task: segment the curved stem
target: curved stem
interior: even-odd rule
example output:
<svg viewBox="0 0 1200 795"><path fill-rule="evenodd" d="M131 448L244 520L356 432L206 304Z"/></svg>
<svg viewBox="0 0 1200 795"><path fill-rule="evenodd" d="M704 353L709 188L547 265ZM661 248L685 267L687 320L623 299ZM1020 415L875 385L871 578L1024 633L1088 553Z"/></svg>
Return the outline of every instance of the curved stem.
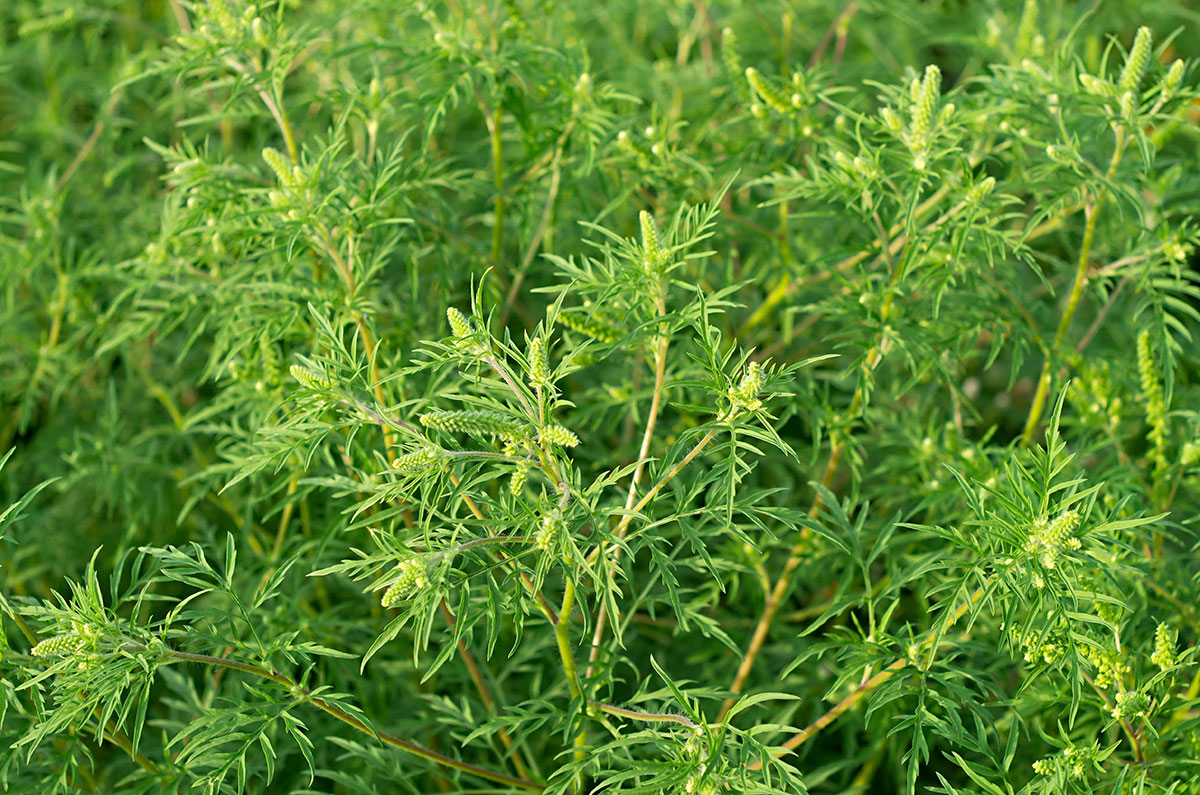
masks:
<svg viewBox="0 0 1200 795"><path fill-rule="evenodd" d="M869 679L863 682L837 704L783 744L782 749L773 755L780 756L806 742L860 701L875 688L889 680L912 661L909 655L898 659ZM980 600L986 592L986 586L981 586L967 598L965 602L956 609L954 614L940 632L931 631L917 648L918 655L929 649L966 613L968 609ZM755 762L749 766L751 770L761 769L761 762Z"/></svg>
<svg viewBox="0 0 1200 795"><path fill-rule="evenodd" d="M350 713L318 696L288 677L257 665L230 659L172 650L170 655L180 662L190 662L231 669L272 681L282 686L300 698L360 732L373 737L386 744L437 764L452 768L488 780L537 792L543 791L543 787L533 782L477 766L436 752L410 741L375 729Z"/></svg>
<svg viewBox="0 0 1200 795"><path fill-rule="evenodd" d="M769 593L761 616L730 688L732 695L723 702L718 719L723 719L734 704L738 693L742 691L765 642L770 626L782 604L791 583L792 574L801 561L801 556L812 533L806 527L790 553L783 570ZM886 331L881 331L880 341L869 350L865 362L865 377L857 386L845 417L851 419L859 413L867 399L865 383L881 362L886 348ZM895 288L904 273L904 261L897 263L889 257L891 273L880 308L880 320L885 329L894 304ZM826 489L831 487L845 450L845 439L839 438L833 445L821 482ZM819 491L807 514L814 519L825 504ZM936 225L958 212L966 204L961 202L936 221ZM881 246L888 249L887 237L881 239Z"/></svg>
<svg viewBox="0 0 1200 795"><path fill-rule="evenodd" d="M699 725L685 716L669 713L647 713L600 702L590 702L589 705L603 712L616 716L644 722L657 723L675 723L693 729L700 729Z"/></svg>
<svg viewBox="0 0 1200 795"><path fill-rule="evenodd" d="M1086 205L1085 227L1074 279L1065 307L1036 385L1034 395L1020 441L1022 447L1028 446L1034 437L1045 409L1052 375L1053 363L1063 343L1077 308L1086 283L1091 250L1099 211L1108 194L1108 186L1121 160L1125 144L1125 127L1117 127L1114 152L1100 188L1093 203Z"/></svg>
<svg viewBox="0 0 1200 795"><path fill-rule="evenodd" d="M660 408L665 374L666 356L670 339L666 339L657 347L655 359L655 379L651 404L638 456L638 461L632 476L625 506L627 513L632 508L636 495L636 491L643 473ZM585 678L591 680L608 620L607 604L601 601L593 637ZM618 532L618 539L623 539L630 523L625 522ZM618 559L622 549L618 546L613 552Z"/></svg>

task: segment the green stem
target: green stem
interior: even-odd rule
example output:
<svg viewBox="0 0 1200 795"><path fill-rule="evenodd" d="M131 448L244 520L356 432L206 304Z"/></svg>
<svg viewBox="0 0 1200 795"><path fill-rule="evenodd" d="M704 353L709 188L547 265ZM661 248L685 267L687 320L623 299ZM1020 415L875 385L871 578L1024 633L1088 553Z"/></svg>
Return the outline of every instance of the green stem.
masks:
<svg viewBox="0 0 1200 795"><path fill-rule="evenodd" d="M863 682L837 704L804 729L784 743L781 750L774 755L781 756L806 742L856 704L877 687L892 678L902 669L913 661L906 655L898 659L877 674ZM964 614L986 594L986 586L981 586L974 592L956 609L954 614L940 633L932 630L917 648L915 656L929 650L935 645L935 640L942 637ZM761 769L761 762L754 762L749 766L751 770Z"/></svg>
<svg viewBox="0 0 1200 795"><path fill-rule="evenodd" d="M622 536L635 516L684 468L714 439L718 432L719 428L714 428L705 434L686 456L661 477L659 481L643 496L621 520L615 531L618 536ZM597 546L589 556L587 561L589 565L595 562L602 548Z"/></svg>
<svg viewBox="0 0 1200 795"><path fill-rule="evenodd" d="M559 613L559 619L555 625L555 634L564 670L567 676L572 695L577 697L581 694L574 657L570 644L570 615L575 599L576 593L573 581L567 578L563 598Z"/></svg>
<svg viewBox="0 0 1200 795"><path fill-rule="evenodd" d="M574 582L568 577L566 582L558 620L555 626L555 634L559 652L572 696L583 701L582 689L578 679L577 669L570 640L570 619L576 595ZM578 763L583 763L586 758L586 736L587 730L586 717L581 715L578 729L574 742L574 760ZM576 781L576 790L582 794L584 788L581 772Z"/></svg>
<svg viewBox="0 0 1200 795"><path fill-rule="evenodd" d="M685 716L668 713L647 713L599 702L590 702L591 706L603 712L616 716L649 723L675 723L693 729L698 729L699 725Z"/></svg>
<svg viewBox="0 0 1200 795"><path fill-rule="evenodd" d="M503 160L503 148L500 128L501 120L501 105L497 103L489 118L488 126L490 135L493 165L493 180L496 193L494 209L494 222L492 240L491 259L494 266L500 268L503 245L504 223L506 208L506 200L504 195Z"/></svg>
<svg viewBox="0 0 1200 795"><path fill-rule="evenodd" d="M665 336L655 349L655 380L652 398L636 466L632 476L625 506L626 512L632 508L646 463L660 409L664 383L666 361L670 338ZM586 675L588 681L592 678L607 623L608 616L606 603L601 602L594 631ZM625 521L618 530L618 540L622 540L629 527L629 522ZM660 318L665 314L665 305L661 297L658 304ZM622 548L618 546L611 552L615 560L619 560Z"/></svg>
<svg viewBox="0 0 1200 795"><path fill-rule="evenodd" d="M298 150L294 134L293 128L286 110L281 100L275 102L277 112L275 113L278 125L284 138L285 144L289 157L293 163L298 163Z"/></svg>
<svg viewBox="0 0 1200 795"><path fill-rule="evenodd" d="M1115 149L1101 186L1093 203L1087 206L1084 235L1082 241L1073 284L1051 345L1047 353L1035 390L1033 399L1020 442L1021 447L1027 447L1031 442L1044 412L1052 376L1053 364L1068 331L1087 281L1087 274L1099 211L1108 194L1108 186L1121 160L1125 143L1125 127L1117 127Z"/></svg>
<svg viewBox="0 0 1200 795"><path fill-rule="evenodd" d="M119 747L145 771L161 779L166 776L160 767L142 753L135 750L129 737L116 726L111 719L104 724L104 736L111 742Z"/></svg>
<svg viewBox="0 0 1200 795"><path fill-rule="evenodd" d="M394 735L379 731L337 706L313 694L310 690L287 677L257 665L224 658L172 650L171 654L176 660L226 668L238 671L275 682L304 701L311 704L358 731L393 747L400 749L431 762L485 779L531 791L539 792L544 789L536 783L477 766L436 752Z"/></svg>
<svg viewBox="0 0 1200 795"><path fill-rule="evenodd" d="M735 703L737 694L742 691L767 637L768 631L786 596L793 573L800 563L811 532L806 527L792 549L779 577L768 594L761 617L753 632L746 651L730 688L732 695L723 702L718 718L722 720ZM890 318L897 286L901 280L907 261L896 263L891 256L889 241L881 226L880 247L889 252L888 261L891 267L891 272L880 307L880 321L885 330L881 332L880 341L869 350L864 365L866 372L857 387L845 416L850 421L860 412L867 399L865 384L882 360L886 341L886 324ZM844 438L839 438L832 444L830 456L821 480L823 486L829 489L837 473L846 443ZM809 516L816 517L824 504L819 492L809 508ZM960 203L941 218L947 218L956 213L965 205Z"/></svg>

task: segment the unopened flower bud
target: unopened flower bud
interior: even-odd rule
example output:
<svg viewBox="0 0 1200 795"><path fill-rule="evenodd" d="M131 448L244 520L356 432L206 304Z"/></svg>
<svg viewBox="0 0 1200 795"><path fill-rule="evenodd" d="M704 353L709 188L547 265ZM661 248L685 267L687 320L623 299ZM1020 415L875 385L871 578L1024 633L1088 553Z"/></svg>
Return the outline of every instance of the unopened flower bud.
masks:
<svg viewBox="0 0 1200 795"><path fill-rule="evenodd" d="M418 557L401 562L397 567L397 575L391 586L386 590L382 598L381 603L384 608L391 608L418 591L428 585L424 562Z"/></svg>
<svg viewBox="0 0 1200 795"><path fill-rule="evenodd" d="M1117 87L1120 92L1136 91L1140 84L1150 56L1151 42L1151 30L1146 27L1141 27L1137 32L1133 43L1127 56L1126 61L1117 83Z"/></svg>

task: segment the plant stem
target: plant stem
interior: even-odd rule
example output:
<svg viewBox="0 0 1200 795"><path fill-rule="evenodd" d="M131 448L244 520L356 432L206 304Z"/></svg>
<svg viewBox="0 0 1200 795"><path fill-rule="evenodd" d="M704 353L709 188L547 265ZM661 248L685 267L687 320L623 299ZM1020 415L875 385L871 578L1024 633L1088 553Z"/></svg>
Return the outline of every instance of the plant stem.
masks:
<svg viewBox="0 0 1200 795"><path fill-rule="evenodd" d="M730 689L733 694L723 702L718 719L723 719L736 701L737 694L741 692L766 639L771 624L782 604L791 583L791 575L801 562L801 556L812 533L806 527L791 551L782 571L767 597L763 611ZM857 387L845 416L850 419L858 414L866 400L865 384L882 360L886 346L886 327L894 302L895 290L904 270L904 262L896 263L889 257L891 273L880 308L880 322L885 328L878 343L868 352L865 364L866 373ZM839 438L833 445L821 482L827 490L831 487L845 449L845 439ZM815 518L824 505L823 499L818 491L809 510L809 516ZM956 207L946 213L935 224L957 212L966 204L960 202ZM887 237L881 239L881 248L888 249Z"/></svg>
<svg viewBox="0 0 1200 795"><path fill-rule="evenodd" d="M468 672L477 691L486 708L491 712L495 710L495 700L488 689L480 668L472 653L464 640L460 638L456 643L459 654L468 668ZM519 750L511 753L511 758L519 776L529 779L529 773ZM440 605L440 609L449 626L453 628L457 626L457 620L444 599ZM514 743L505 728L499 728L497 734L505 747L511 751Z"/></svg>
<svg viewBox="0 0 1200 795"><path fill-rule="evenodd" d="M783 744L783 750L776 752L774 756L780 756L806 742L856 704L877 687L890 679L911 662L910 657L906 656L898 659L869 679L863 682L837 704L800 732L792 737ZM933 647L935 638L939 638L948 630L976 603L986 594L986 586L981 586L958 608L941 633L930 631L917 650L919 654ZM748 767L753 771L761 768L761 762L754 762Z"/></svg>
<svg viewBox="0 0 1200 795"><path fill-rule="evenodd" d="M574 584L568 575L565 584L563 598L559 612L559 619L555 626L555 635L560 656L573 698L583 701L583 692L578 678L576 665L570 639L570 619L575 600L576 592ZM586 716L580 715L579 728L574 741L575 748L574 758L577 763L582 763L586 757L585 751L587 726ZM577 791L583 793L582 773L577 777L576 786Z"/></svg>
<svg viewBox="0 0 1200 795"><path fill-rule="evenodd" d="M660 479L633 507L621 520L615 532L621 538L635 516L684 468L714 439L720 429L714 428L706 433L689 452L689 453L667 472ZM587 561L589 565L595 562L601 551L601 547L597 546L589 555Z"/></svg>
<svg viewBox="0 0 1200 795"><path fill-rule="evenodd" d="M517 568L518 573L526 589L535 596L543 613L552 625L556 625L558 621L558 616L545 598L536 588L525 572ZM486 522L485 516L475 501L468 494L463 494L462 499L479 522ZM508 563L512 560L503 549L499 547L498 552L504 562ZM450 478L453 485L457 488L461 484L456 474L451 473Z"/></svg>
<svg viewBox="0 0 1200 795"><path fill-rule="evenodd" d="M603 712L616 716L644 722L657 723L675 723L693 729L698 729L699 725L685 716L668 713L646 713L601 702L589 702L591 706Z"/></svg>
<svg viewBox="0 0 1200 795"><path fill-rule="evenodd" d="M349 299L353 300L357 292L357 283L350 264L341 254L335 245L330 232L323 224L318 224L313 227L316 239L333 262L343 281ZM370 376L375 398L381 408L387 404L380 380L376 353L377 345L361 313L354 311L354 321L363 343L364 353L370 364ZM397 457L397 440L393 430L384 426L385 453L390 464L394 464Z"/></svg>
<svg viewBox="0 0 1200 795"><path fill-rule="evenodd" d="M238 671L275 682L304 701L311 704L362 733L373 737L386 744L432 762L495 782L537 792L543 791L543 787L533 782L477 766L430 750L413 742L375 729L350 713L318 696L314 696L310 690L285 676L257 665L219 657L171 650L171 654L176 660L226 668Z"/></svg>
<svg viewBox="0 0 1200 795"><path fill-rule="evenodd" d="M1144 764L1145 760L1142 746L1128 719L1121 717L1119 722L1134 751L1137 764ZM1110 711L1114 709L1115 705L1105 692L1098 686L1093 678L1085 673L1081 673L1082 678L1091 686L1100 697ZM1120 687L1124 689L1123 683Z"/></svg>
<svg viewBox="0 0 1200 795"><path fill-rule="evenodd" d="M1117 126L1115 133L1116 142L1111 160L1095 199L1091 204L1085 204L1085 228L1073 283L1062 315L1039 377L1019 445L1026 448L1032 441L1044 412L1051 381L1053 363L1067 334L1086 283L1091 250L1099 211L1108 194L1108 185L1120 163L1125 145L1125 127Z"/></svg>
<svg viewBox="0 0 1200 795"><path fill-rule="evenodd" d="M155 763L139 751L135 750L129 737L117 727L110 718L104 725L104 736L120 748L144 770L161 779L165 777L163 770Z"/></svg>
<svg viewBox="0 0 1200 795"><path fill-rule="evenodd" d="M669 338L665 338L657 347L655 355L655 380L651 404L638 455L638 461L632 476L624 511L629 512L634 504L637 489L643 473L661 404ZM592 641L585 678L590 681L594 672L608 618L607 605L602 601L600 605ZM617 539L622 541L630 524L626 522L618 528ZM622 547L618 546L612 553L619 559Z"/></svg>
<svg viewBox="0 0 1200 795"><path fill-rule="evenodd" d="M763 322L780 302L797 289L808 284L834 275L849 269L871 256L872 250L866 250L847 257L820 274L812 276L782 281L776 286L739 330L736 335L741 338ZM950 191L950 185L944 185L918 206L913 213L914 219L929 211ZM894 255L909 239L901 234L904 230L904 224L898 222L892 226L889 235L893 237L891 246L896 250L889 252ZM955 211L953 210L928 225L926 230L934 228L944 222Z"/></svg>
<svg viewBox="0 0 1200 795"><path fill-rule="evenodd" d="M490 137L493 167L493 185L496 192L494 207L494 222L492 238L491 259L493 266L500 270L503 248L504 222L506 208L506 201L504 193L504 179L503 146L501 134L501 106L499 101L489 115L485 105L485 115Z"/></svg>

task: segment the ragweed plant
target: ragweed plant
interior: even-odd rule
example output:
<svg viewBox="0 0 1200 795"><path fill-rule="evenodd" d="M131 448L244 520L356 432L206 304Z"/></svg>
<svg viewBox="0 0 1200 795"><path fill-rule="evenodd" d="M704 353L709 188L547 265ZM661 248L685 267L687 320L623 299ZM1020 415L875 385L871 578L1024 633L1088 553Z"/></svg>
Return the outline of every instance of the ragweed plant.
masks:
<svg viewBox="0 0 1200 795"><path fill-rule="evenodd" d="M1196 409L1198 112L1196 16L1186 3L782 3L486 2L11 0L0 7L0 556L0 788L13 792L917 793L1200 793L1197 517L1200 506L1200 414Z"/></svg>

